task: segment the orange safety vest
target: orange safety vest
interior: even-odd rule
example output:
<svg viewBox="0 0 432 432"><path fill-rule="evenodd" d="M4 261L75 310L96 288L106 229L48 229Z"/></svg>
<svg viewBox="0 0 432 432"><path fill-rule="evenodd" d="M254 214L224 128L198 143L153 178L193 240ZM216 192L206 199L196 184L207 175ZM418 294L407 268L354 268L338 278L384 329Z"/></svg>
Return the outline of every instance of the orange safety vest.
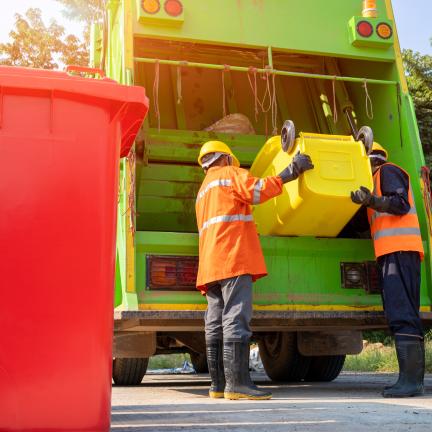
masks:
<svg viewBox="0 0 432 432"><path fill-rule="evenodd" d="M249 273L254 281L267 274L266 267L252 213L252 205L262 203L280 194L283 186L281 178L277 176L262 179L251 176L247 170L231 166L225 167L213 167L208 170L197 197L196 204L196 214L199 233L199 266L197 278L197 287L204 295L209 283Z"/></svg>
<svg viewBox="0 0 432 432"><path fill-rule="evenodd" d="M410 176L402 169L398 167L407 175L409 182L408 198L410 206L409 212L404 215L395 215L376 211L370 208L367 209L369 222L371 229L371 235L374 243L375 255L377 257L391 253L401 251L418 251L423 260L424 254L420 229L415 205L411 190ZM386 163L380 167L374 174L374 194L379 197L382 197L381 184L381 178L380 173L382 166L387 165L397 165Z"/></svg>

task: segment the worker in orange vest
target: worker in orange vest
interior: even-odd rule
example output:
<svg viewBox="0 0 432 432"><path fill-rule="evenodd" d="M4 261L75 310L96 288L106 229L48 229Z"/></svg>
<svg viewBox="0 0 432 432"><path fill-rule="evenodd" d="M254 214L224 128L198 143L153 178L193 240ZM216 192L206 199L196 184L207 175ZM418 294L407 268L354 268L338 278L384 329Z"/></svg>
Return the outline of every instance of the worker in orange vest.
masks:
<svg viewBox="0 0 432 432"><path fill-rule="evenodd" d="M366 206L378 265L381 277L383 303L386 317L395 340L399 369L399 378L396 385L384 388L383 397L410 397L424 394L424 372L425 368L424 335L420 315L420 267L424 254L420 229L408 173L398 166L387 162L388 155L386 150L378 144L374 143L370 157L373 172L374 186L373 193L363 186L351 194L352 202Z"/></svg>
<svg viewBox="0 0 432 432"><path fill-rule="evenodd" d="M289 166L278 175L261 179L251 176L247 170L240 168L239 161L226 144L219 141L209 141L202 146L197 162L204 170L206 175L196 199L196 212L199 235L199 268L197 278L197 287L207 297L208 305L205 317L206 350L210 375L212 380L209 395L214 398L239 399L271 399L271 393L259 390L251 380L249 372L249 343L251 335L250 322L252 315L252 283L267 274L265 263L252 214L252 205L260 204L280 194L283 189L283 184L296 179L305 171L314 168L309 156L298 153Z"/></svg>

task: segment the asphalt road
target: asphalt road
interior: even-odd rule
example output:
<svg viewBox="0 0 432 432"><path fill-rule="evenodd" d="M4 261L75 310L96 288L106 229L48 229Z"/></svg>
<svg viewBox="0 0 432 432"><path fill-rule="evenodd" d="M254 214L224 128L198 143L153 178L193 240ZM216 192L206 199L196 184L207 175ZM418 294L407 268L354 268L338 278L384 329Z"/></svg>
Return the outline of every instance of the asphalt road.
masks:
<svg viewBox="0 0 432 432"><path fill-rule="evenodd" d="M432 374L426 378L426 396L417 398L401 399L383 399L380 394L381 387L393 383L395 375L360 373L345 373L332 383L304 383L289 385L277 385L270 383L262 373L253 375L255 381L273 393L273 399L268 401L241 401L213 400L207 397L209 380L207 375L147 375L140 386L132 387L113 387L112 414L112 431L127 431L131 432L146 431L168 432L179 431L208 432L212 431L259 432L291 431L356 432L360 431L423 432L432 430Z"/></svg>

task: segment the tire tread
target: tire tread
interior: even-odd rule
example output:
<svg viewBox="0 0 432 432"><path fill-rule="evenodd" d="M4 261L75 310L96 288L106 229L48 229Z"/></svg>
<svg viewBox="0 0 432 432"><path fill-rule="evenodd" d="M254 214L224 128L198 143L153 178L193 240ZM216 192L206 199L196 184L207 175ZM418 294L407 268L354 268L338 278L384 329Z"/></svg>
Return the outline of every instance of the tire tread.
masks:
<svg viewBox="0 0 432 432"><path fill-rule="evenodd" d="M311 363L309 371L305 379L308 381L324 382L328 382L332 381L338 377L343 368L346 356L344 355L336 355L332 356L323 356L311 357Z"/></svg>
<svg viewBox="0 0 432 432"><path fill-rule="evenodd" d="M113 369L112 374L113 380L116 385L126 386L133 385L139 385L141 382L146 372L148 366L149 358L117 358L113 360Z"/></svg>

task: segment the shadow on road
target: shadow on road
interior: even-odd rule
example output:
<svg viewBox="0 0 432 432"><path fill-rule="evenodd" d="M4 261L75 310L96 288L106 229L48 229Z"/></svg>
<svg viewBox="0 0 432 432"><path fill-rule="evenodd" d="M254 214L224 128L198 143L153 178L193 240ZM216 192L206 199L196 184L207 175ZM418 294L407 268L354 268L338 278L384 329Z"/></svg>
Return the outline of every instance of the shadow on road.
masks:
<svg viewBox="0 0 432 432"><path fill-rule="evenodd" d="M250 431L343 432L378 431L387 430L393 432L422 432L430 429L432 422L432 377L427 379L427 390L430 396L406 399L383 399L380 395L381 388L395 379L395 375L369 374L345 374L333 383L300 383L288 385L280 385L261 379L257 380L263 387L273 392L273 399L268 401L227 401L223 399L211 400L207 395L209 381L206 376L196 376L192 378L158 377L147 378L142 385L128 389L117 387L113 387L112 431L181 431L205 432Z"/></svg>

